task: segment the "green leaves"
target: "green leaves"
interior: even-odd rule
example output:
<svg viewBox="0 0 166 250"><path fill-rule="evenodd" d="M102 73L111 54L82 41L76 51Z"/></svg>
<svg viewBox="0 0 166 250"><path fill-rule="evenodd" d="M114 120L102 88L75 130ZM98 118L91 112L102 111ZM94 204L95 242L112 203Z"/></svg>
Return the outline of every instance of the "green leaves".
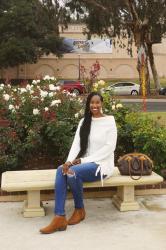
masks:
<svg viewBox="0 0 166 250"><path fill-rule="evenodd" d="M121 145L126 149L126 153L130 152L135 151L147 154L154 162L154 166L156 171L158 171L165 167L166 157L166 128L161 126L155 121L147 116L144 116L140 113L129 113L125 118L125 127L120 131L119 135L121 138L124 130L125 136L123 137L124 141L121 140ZM127 141L129 137L132 145L132 150L127 145ZM129 130L126 129L128 126Z"/></svg>
<svg viewBox="0 0 166 250"><path fill-rule="evenodd" d="M44 53L49 54L50 52L55 54L58 56L62 56L61 46L62 40L59 36L59 22L65 23L66 11L60 8L58 2L52 3L51 9L47 8L51 1L44 1L44 5L40 0L29 0L31 1L23 0L20 1L16 0L11 0L6 4L4 1L0 2L0 32L1 36L0 43L0 68L4 68L16 66L20 64L29 63L35 63Z"/></svg>
<svg viewBox="0 0 166 250"><path fill-rule="evenodd" d="M80 117L79 112L82 106L82 103L79 98L70 93L61 91L60 87L57 87L55 83L56 79L53 77L45 76L43 80L34 80L31 85L29 84L23 87L13 87L9 85L0 84L0 104L1 110L0 117L8 121L9 121L8 126L2 129L0 128L0 171L23 168L27 165L32 168L34 163L35 165L40 168L37 164L37 159L42 160L45 156L49 162L59 161L62 163L66 158Z"/></svg>

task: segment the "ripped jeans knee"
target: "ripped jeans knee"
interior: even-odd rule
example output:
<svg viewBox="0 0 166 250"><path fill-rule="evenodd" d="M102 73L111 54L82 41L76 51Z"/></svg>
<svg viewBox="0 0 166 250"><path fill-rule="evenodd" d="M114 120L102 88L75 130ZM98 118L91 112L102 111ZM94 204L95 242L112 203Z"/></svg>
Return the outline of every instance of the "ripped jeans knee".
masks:
<svg viewBox="0 0 166 250"><path fill-rule="evenodd" d="M67 176L71 178L74 177L76 178L76 175L74 171L75 170L69 169L67 173Z"/></svg>

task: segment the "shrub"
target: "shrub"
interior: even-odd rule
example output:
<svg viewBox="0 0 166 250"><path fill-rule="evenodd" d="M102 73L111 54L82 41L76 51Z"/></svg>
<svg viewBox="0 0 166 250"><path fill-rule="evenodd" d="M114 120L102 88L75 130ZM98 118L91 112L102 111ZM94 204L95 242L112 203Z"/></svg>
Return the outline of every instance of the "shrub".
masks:
<svg viewBox="0 0 166 250"><path fill-rule="evenodd" d="M156 121L152 119L137 113L133 114L131 112L126 118L127 123L130 124L131 129L130 130L131 132L134 149L136 151L144 153L150 156L151 158L154 162L154 170L160 173L160 170L166 168L166 142L165 144L166 138L166 128L162 126Z"/></svg>
<svg viewBox="0 0 166 250"><path fill-rule="evenodd" d="M80 116L79 112L82 106L82 101L74 95L64 91L61 91L60 87L56 86L55 79L46 78L41 81L39 80L34 80L31 85L28 84L23 87L11 87L11 85L0 84L0 109L4 112L1 112L1 117L10 121L10 126L5 128L1 128L1 140L0 163L1 172L10 169L21 168L29 162L29 159L43 158L47 158L52 162L65 160L65 158L70 147L71 141L77 125ZM30 163L33 164L33 159ZM12 132L14 136L11 136Z"/></svg>

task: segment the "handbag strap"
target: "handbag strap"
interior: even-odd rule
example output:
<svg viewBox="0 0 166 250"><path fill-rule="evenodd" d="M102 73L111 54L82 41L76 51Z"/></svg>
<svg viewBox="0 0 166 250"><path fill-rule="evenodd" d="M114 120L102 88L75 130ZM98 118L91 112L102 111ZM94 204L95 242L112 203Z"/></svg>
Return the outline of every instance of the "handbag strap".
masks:
<svg viewBox="0 0 166 250"><path fill-rule="evenodd" d="M142 177L143 171L143 160L145 159L141 159L141 172L140 176L136 177L138 178L133 177L133 175L131 173L131 163L132 157L129 156L125 159L128 161L129 167L129 171L130 177L134 180L138 180Z"/></svg>

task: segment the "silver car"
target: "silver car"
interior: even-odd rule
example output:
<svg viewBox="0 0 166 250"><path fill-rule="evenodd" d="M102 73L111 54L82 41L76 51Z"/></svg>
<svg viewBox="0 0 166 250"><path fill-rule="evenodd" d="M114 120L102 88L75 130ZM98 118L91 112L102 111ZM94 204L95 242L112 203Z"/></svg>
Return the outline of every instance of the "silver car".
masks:
<svg viewBox="0 0 166 250"><path fill-rule="evenodd" d="M112 94L121 95L138 95L140 90L140 85L133 82L118 82L114 84L110 84L109 88L108 86L106 90L106 91L110 91L110 90L114 93Z"/></svg>

